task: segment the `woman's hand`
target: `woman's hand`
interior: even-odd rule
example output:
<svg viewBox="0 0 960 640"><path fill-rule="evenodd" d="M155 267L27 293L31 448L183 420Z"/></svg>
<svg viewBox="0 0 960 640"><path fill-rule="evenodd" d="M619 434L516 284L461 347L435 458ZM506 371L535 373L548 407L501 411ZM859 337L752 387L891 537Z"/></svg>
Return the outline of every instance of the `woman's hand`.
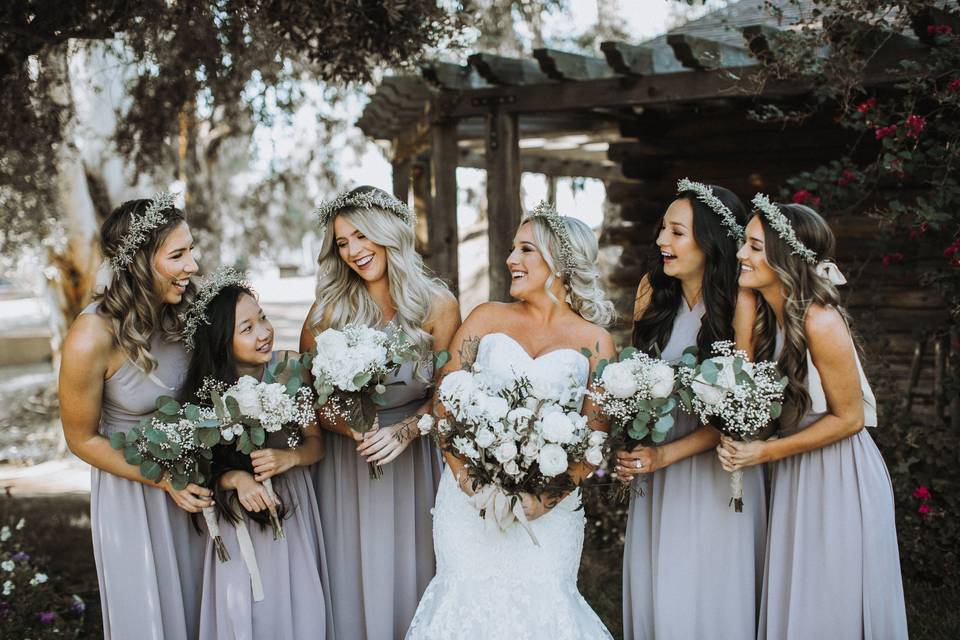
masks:
<svg viewBox="0 0 960 640"><path fill-rule="evenodd" d="M299 455L296 449L259 449L251 452L250 457L253 466L254 478L258 483L274 476L279 475L300 464Z"/></svg>
<svg viewBox="0 0 960 640"><path fill-rule="evenodd" d="M545 504L541 498L538 498L528 493L524 492L520 494L522 507L525 515L528 521L532 521L544 515L550 511L550 507Z"/></svg>
<svg viewBox="0 0 960 640"><path fill-rule="evenodd" d="M169 476L164 476L158 484L166 492L179 508L190 513L198 513L204 508L213 506L212 493L210 490L195 484L191 483L181 490L174 489L169 480Z"/></svg>
<svg viewBox="0 0 960 640"><path fill-rule="evenodd" d="M379 415L376 415L372 425L366 432L360 432L348 427L347 429L347 433L358 445L364 441L367 436L380 429L379 419Z"/></svg>
<svg viewBox="0 0 960 640"><path fill-rule="evenodd" d="M372 431L368 431L362 441L357 448L359 454L366 457L368 462L374 462L384 465L394 460L420 435L416 425L420 415L415 414L395 424Z"/></svg>
<svg viewBox="0 0 960 640"><path fill-rule="evenodd" d="M264 510L275 511L276 505L271 499L265 487L259 482L249 473L241 471L237 471L236 475L232 478L232 482L236 489L237 496L242 506L249 512L259 512Z"/></svg>
<svg viewBox="0 0 960 640"><path fill-rule="evenodd" d="M717 449L719 459L725 471L731 472L766 462L765 448L766 442L759 440L746 442L734 440L725 435L721 437L721 442Z"/></svg>
<svg viewBox="0 0 960 640"><path fill-rule="evenodd" d="M638 446L631 450L622 449L617 451L617 464L615 472L619 480L625 484L629 484L638 474L650 473L668 466L662 448L657 446L648 447Z"/></svg>

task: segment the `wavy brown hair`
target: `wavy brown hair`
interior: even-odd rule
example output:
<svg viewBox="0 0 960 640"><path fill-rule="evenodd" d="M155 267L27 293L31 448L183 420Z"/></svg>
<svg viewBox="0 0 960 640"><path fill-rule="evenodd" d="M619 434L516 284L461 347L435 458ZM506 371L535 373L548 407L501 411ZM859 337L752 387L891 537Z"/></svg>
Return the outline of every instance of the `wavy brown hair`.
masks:
<svg viewBox="0 0 960 640"><path fill-rule="evenodd" d="M167 341L180 341L183 322L179 317L193 299L196 289L191 281L178 305L166 304L160 299L156 290L157 275L152 265L154 255L170 233L186 220L182 210L172 207L164 211L166 222L149 232L149 236L135 251L132 263L122 270L113 272L110 282L103 291L94 297L99 304L98 312L111 321L115 342L129 357L137 367L148 373L157 367L157 362L149 350L151 338L158 334ZM129 230L134 216L141 216L152 201L148 199L126 201L113 211L101 227L101 249L107 261L115 256Z"/></svg>
<svg viewBox="0 0 960 640"><path fill-rule="evenodd" d="M835 285L827 278L816 273L816 263L811 264L795 253L769 224L761 213L753 213L760 219L764 233L764 245L766 261L779 278L784 299L784 345L777 362L780 372L789 379L785 390L781 424L789 428L796 426L810 408L810 397L806 387L807 369L807 338L805 332L805 319L811 305L831 306L840 313L848 327L852 327L849 315L841 305L841 297ZM816 262L833 258L835 250L835 237L827 222L814 210L804 205L794 204L775 204L790 223L799 241L817 255ZM754 329L756 360L771 360L774 355L777 330L776 318L772 308L761 296L758 301L758 314ZM851 335L858 350L859 346L851 329Z"/></svg>

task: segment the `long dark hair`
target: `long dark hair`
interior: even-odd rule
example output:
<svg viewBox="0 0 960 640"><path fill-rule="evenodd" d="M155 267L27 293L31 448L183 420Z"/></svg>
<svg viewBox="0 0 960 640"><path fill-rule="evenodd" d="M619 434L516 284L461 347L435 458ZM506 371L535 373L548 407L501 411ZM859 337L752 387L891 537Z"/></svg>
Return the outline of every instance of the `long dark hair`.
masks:
<svg viewBox="0 0 960 640"><path fill-rule="evenodd" d="M691 205L693 212L693 237L705 255L706 261L702 287L702 295L706 312L703 318L696 345L702 357L709 353L711 345L718 340L734 340L733 320L738 292L739 265L735 255L739 248L738 241L729 235L720 215L700 200L694 192L684 190L676 199L686 199ZM668 342L679 307L683 300L681 280L664 274L663 261L658 259L647 271L652 290L651 302L640 319L635 319L632 342L635 347L651 355L659 355ZM708 185L714 195L729 208L741 226L745 225L746 211L739 198L730 190L714 185ZM663 224L662 219L657 226L654 238L659 234Z"/></svg>
<svg viewBox="0 0 960 640"><path fill-rule="evenodd" d="M200 321L194 337L194 348L183 389L185 401L209 405L211 399L198 396L205 379L212 378L230 385L238 381L239 375L233 349L237 305L242 295L257 298L252 290L238 285L230 285L222 289L206 306L205 315L210 321L209 325ZM213 451L212 488L218 513L235 524L239 522L239 514L229 507L229 497L219 482L223 474L232 470L242 470L254 474L250 457L237 451L232 443L216 446ZM263 512L246 512L249 517L264 527L270 523L269 513ZM282 503L277 509L278 517L283 518L285 514ZM275 488L279 494L280 490L275 481Z"/></svg>

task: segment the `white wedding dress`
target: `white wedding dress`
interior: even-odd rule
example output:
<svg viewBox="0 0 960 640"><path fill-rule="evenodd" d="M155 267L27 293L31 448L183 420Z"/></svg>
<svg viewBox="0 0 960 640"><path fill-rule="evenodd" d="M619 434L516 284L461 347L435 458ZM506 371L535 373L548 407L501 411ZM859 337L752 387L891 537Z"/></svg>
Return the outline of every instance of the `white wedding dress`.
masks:
<svg viewBox="0 0 960 640"><path fill-rule="evenodd" d="M527 531L516 523L505 531L485 522L459 487L449 467L443 473L435 504L433 534L438 570L422 598L406 636L407 640L456 640L460 639L507 640L588 640L612 637L577 589L577 576L584 538L585 519L577 489L551 511L530 523L540 546L535 545ZM501 332L482 337L476 363L485 370L518 371L565 388L572 371L585 390L590 364L582 354L572 349L554 350L533 360L518 342Z"/></svg>

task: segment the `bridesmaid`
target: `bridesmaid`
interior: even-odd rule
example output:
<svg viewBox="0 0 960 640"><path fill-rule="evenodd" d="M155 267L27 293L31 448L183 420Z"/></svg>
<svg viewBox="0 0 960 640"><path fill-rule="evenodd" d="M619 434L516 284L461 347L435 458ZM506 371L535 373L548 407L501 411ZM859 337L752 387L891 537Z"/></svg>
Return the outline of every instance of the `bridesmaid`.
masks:
<svg viewBox="0 0 960 640"><path fill-rule="evenodd" d="M144 479L107 440L112 432L126 432L154 410L157 396L178 395L188 362L180 340L182 321L177 317L194 291L189 277L199 269L192 254L193 240L183 213L174 207L171 194L160 194L152 200L131 200L118 207L103 224L101 235L102 249L114 270L109 284L73 323L64 343L59 383L60 406L65 439L71 451L93 467L91 477L91 526L103 616L104 638L128 639L181 640L198 637L200 594L204 542L191 525L189 516L212 504L209 490L192 484L177 492L166 477L156 484Z"/></svg>
<svg viewBox="0 0 960 640"><path fill-rule="evenodd" d="M322 529L313 486L307 467L322 458L325 446L318 427L310 425L300 446L289 448L282 433L269 434L265 448L255 451L247 458L228 445L215 448L215 487L221 536L231 560L223 563L217 559L212 540L208 540L205 558L200 634L203 639L243 639L270 638L290 640L333 637ZM295 352L273 351L274 330L242 274L229 269L216 272L203 286L188 313L184 339L192 354L184 388L191 401L210 401L197 395L207 377L231 384L244 374L262 380L267 367L287 357L298 358ZM263 600L256 600L246 562L241 553L239 539L250 538L262 586ZM284 519L284 538L275 540L269 526L271 509ZM261 482L269 477L282 504L274 504Z"/></svg>
<svg viewBox="0 0 960 640"><path fill-rule="evenodd" d="M624 482L633 482L625 543L623 590L624 637L632 640L701 638L744 639L755 637L766 515L763 473L759 466L744 476L744 511L738 514L730 505L730 475L723 470L712 450L719 443L719 433L677 409L674 414L675 424L662 445L618 452L617 476ZM687 347L696 346L702 357L710 351L713 341L736 339L741 346L748 346L751 322L734 324L735 309L753 310L756 303L751 291L738 291L736 253L743 231L746 210L729 189L685 180L678 182L678 195L665 212L656 241L663 258L640 282L635 305L633 345L646 353L676 362Z"/></svg>
<svg viewBox="0 0 960 640"><path fill-rule="evenodd" d="M723 439L718 455L728 471L768 463L771 479L770 513L758 639L857 638L894 640L908 637L897 541L891 480L879 451L865 427L877 427L876 401L863 371L836 285L846 282L832 261L835 239L828 225L813 209L800 205L772 204L764 195L753 198L757 209L746 228L746 242L738 254L741 264L740 284L761 293L756 341L759 358L776 358L782 373L788 377L779 439L746 443Z"/></svg>
<svg viewBox="0 0 960 640"><path fill-rule="evenodd" d="M315 347L315 336L327 328L341 328L349 324L371 325L389 332L402 330L418 348L422 361L405 365L388 382L385 404L378 413L378 428L362 435L343 424L323 419L328 457L315 467L315 483L327 542L334 621L339 639L392 640L403 636L411 621L420 598L435 572L431 512L440 478L440 455L430 440L420 438L416 425L420 415L430 412L433 377L432 352L446 349L461 320L457 301L441 282L429 277L414 247L414 217L405 204L375 187L360 186L318 209L318 218L323 237L318 259L317 298L301 331L301 352ZM381 479L370 479L368 461L383 465Z"/></svg>

